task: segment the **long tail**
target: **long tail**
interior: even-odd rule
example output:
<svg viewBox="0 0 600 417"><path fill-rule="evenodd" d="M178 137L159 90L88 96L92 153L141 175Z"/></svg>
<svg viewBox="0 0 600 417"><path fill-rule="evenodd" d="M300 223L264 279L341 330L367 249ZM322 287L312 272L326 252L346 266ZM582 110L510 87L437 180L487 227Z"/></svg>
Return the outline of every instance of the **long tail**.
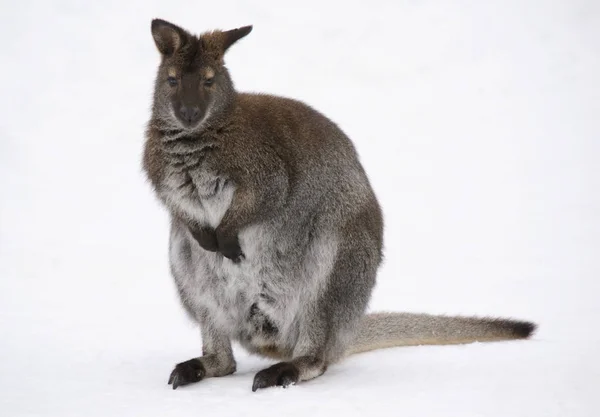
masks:
<svg viewBox="0 0 600 417"><path fill-rule="evenodd" d="M528 338L536 330L536 325L530 322L517 320L498 318L457 317L436 315L405 313L377 313L365 315L347 354L354 354L384 348L400 346L461 344L467 343L521 339Z"/></svg>

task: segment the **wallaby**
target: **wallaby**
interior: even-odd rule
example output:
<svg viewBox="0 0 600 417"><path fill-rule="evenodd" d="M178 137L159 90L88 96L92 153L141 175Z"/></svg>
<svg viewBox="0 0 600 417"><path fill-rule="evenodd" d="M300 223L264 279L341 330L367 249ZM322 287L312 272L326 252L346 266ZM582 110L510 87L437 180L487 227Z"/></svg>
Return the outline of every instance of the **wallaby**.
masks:
<svg viewBox="0 0 600 417"><path fill-rule="evenodd" d="M534 323L513 320L398 313L365 314L382 258L383 223L381 209L350 139L331 120L302 102L270 95L237 93L224 62L224 54L233 44L251 32L252 25L227 31L211 31L198 36L164 20L154 19L150 30L161 57L156 78L152 114L147 129L143 166L159 200L167 207L171 220L169 255L171 269L184 309L200 326L203 355L177 364L167 380L174 389L206 378L228 375L237 370L230 343L237 340L247 351L282 361L255 374L252 390L293 384L320 376L329 366L349 354L402 345L445 344L527 338L536 329Z"/></svg>

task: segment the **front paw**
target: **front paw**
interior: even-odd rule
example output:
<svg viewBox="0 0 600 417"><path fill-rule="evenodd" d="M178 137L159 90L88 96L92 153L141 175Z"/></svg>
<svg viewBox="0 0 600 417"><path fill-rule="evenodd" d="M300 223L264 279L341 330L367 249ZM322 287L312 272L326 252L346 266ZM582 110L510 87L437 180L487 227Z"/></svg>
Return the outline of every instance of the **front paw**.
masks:
<svg viewBox="0 0 600 417"><path fill-rule="evenodd" d="M218 252L218 244L215 231L211 228L207 227L200 228L191 228L190 230L194 238L202 248L208 251L214 252Z"/></svg>
<svg viewBox="0 0 600 417"><path fill-rule="evenodd" d="M170 375L168 382L169 386L171 383L174 390L178 387L197 382L203 379L206 373L203 364L197 359L193 359L177 364L175 368Z"/></svg>
<svg viewBox="0 0 600 417"><path fill-rule="evenodd" d="M224 233L217 227L216 236L218 246L218 250L222 255L231 260L235 263L238 263L245 258L240 246L239 241L237 234Z"/></svg>

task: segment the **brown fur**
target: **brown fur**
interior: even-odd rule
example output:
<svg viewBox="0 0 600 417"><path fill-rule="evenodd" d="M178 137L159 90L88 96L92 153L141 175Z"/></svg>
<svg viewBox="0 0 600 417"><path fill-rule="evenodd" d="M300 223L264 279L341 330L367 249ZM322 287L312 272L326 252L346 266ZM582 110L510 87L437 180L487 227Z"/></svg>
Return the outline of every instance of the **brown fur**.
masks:
<svg viewBox="0 0 600 417"><path fill-rule="evenodd" d="M200 323L203 341L203 356L178 364L169 379L174 388L211 376L228 375L236 370L230 340L237 340L251 352L286 360L256 374L252 390L316 378L345 355L385 347L419 344L445 344L529 337L535 326L527 322L393 313L364 315L382 258L383 220L380 207L350 139L331 120L302 102L272 95L237 93L223 60L229 47L252 31L250 26L227 31L216 30L196 36L170 23L154 19L151 30L161 56L143 160L144 169L157 194L171 214L170 261L183 305L191 317Z"/></svg>
<svg viewBox="0 0 600 417"><path fill-rule="evenodd" d="M238 230L248 224L269 216L272 211L278 209L285 200L289 190L300 178L311 173L301 171L300 166L308 160L325 162L325 157L336 155L341 158L355 151L351 145L333 137L327 143L323 143L320 132L332 129L333 124L325 120L318 120L314 123L317 112L294 100L259 94L238 94L231 102L232 108L226 118L212 121L200 139L211 147L208 163L214 163L214 169L224 173L239 186L242 192L236 195L232 208L225 217L221 230ZM152 184L158 187L163 179L164 165L169 159L160 140L164 136L159 124L150 123L148 138L144 154L144 166ZM375 228L383 228L379 216L372 216L374 208L365 208L365 219L376 222ZM282 124L295 128L282 132L278 127ZM332 166L336 161L329 161ZM285 183L280 180L286 178Z"/></svg>

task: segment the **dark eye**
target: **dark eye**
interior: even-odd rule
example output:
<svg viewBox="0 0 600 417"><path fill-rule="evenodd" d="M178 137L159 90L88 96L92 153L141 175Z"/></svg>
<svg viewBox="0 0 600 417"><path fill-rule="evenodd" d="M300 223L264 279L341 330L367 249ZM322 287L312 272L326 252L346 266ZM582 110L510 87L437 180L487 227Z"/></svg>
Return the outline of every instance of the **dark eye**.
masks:
<svg viewBox="0 0 600 417"><path fill-rule="evenodd" d="M177 79L174 77L168 77L167 80L170 86L176 86L178 83Z"/></svg>
<svg viewBox="0 0 600 417"><path fill-rule="evenodd" d="M209 78L204 81L205 86L209 86L213 85L214 81L214 78Z"/></svg>

